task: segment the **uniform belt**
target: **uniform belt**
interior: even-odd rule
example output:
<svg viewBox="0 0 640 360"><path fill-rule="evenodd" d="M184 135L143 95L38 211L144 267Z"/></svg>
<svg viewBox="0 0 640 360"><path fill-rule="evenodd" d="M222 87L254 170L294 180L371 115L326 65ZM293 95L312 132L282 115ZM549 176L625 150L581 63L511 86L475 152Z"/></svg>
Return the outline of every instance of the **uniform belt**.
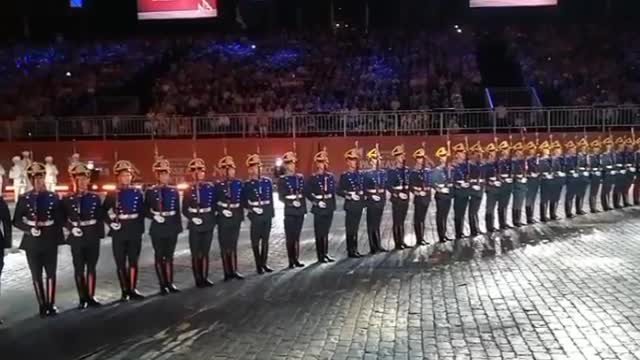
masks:
<svg viewBox="0 0 640 360"><path fill-rule="evenodd" d="M139 215L138 213L133 213L131 214L120 214L116 217L121 220L129 220L136 219L140 216Z"/></svg>
<svg viewBox="0 0 640 360"><path fill-rule="evenodd" d="M38 221L27 220L26 218L23 218L23 222L27 225L35 227L49 227L55 224L54 220Z"/></svg>
<svg viewBox="0 0 640 360"><path fill-rule="evenodd" d="M314 195L312 196L319 200L327 199L331 199L333 196L333 194L323 194L319 195L315 194L311 194Z"/></svg>
<svg viewBox="0 0 640 360"><path fill-rule="evenodd" d="M391 188L394 190L399 190L408 189L408 186L406 185L402 186L402 185L400 186L395 186Z"/></svg>
<svg viewBox="0 0 640 360"><path fill-rule="evenodd" d="M83 227L95 225L97 224L97 220L95 219L90 219L92 220L76 221L69 221L72 226L77 227Z"/></svg>
<svg viewBox="0 0 640 360"><path fill-rule="evenodd" d="M361 191L357 192L353 192L347 193L345 197L348 200L357 201L361 200L354 200L353 197L354 195L361 196L363 195L363 192Z"/></svg>
<svg viewBox="0 0 640 360"><path fill-rule="evenodd" d="M154 215L162 216L166 217L171 216L175 216L177 212L175 210L171 211L166 211L160 212L152 210L151 209L151 213Z"/></svg>
<svg viewBox="0 0 640 360"><path fill-rule="evenodd" d="M233 209L235 208L239 208L240 204L236 203L229 203L217 202L217 205L223 208L229 208Z"/></svg>
<svg viewBox="0 0 640 360"><path fill-rule="evenodd" d="M271 202L268 200L264 200L260 201L248 201L248 203L250 206L254 206L269 205Z"/></svg>
<svg viewBox="0 0 640 360"><path fill-rule="evenodd" d="M211 207L203 208L190 208L192 207L188 208L188 212L191 213L209 213L213 210L212 209Z"/></svg>
<svg viewBox="0 0 640 360"><path fill-rule="evenodd" d="M383 193L386 191L383 189L368 189L367 192L370 193L374 194L379 193Z"/></svg>
<svg viewBox="0 0 640 360"><path fill-rule="evenodd" d="M287 195L286 194L285 199L292 200L301 199L303 196L300 194L294 194L290 195Z"/></svg>

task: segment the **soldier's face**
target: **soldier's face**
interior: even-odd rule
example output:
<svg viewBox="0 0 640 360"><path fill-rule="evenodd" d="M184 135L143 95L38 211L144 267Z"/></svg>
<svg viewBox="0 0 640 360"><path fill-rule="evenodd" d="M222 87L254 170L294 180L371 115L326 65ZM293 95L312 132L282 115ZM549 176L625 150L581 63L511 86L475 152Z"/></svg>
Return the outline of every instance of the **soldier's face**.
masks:
<svg viewBox="0 0 640 360"><path fill-rule="evenodd" d="M168 185L170 181L170 175L168 172L164 171L160 172L159 172L157 176L159 183L164 185Z"/></svg>
<svg viewBox="0 0 640 360"><path fill-rule="evenodd" d="M560 149L554 149L554 155L556 156L560 156L562 153Z"/></svg>
<svg viewBox="0 0 640 360"><path fill-rule="evenodd" d="M127 171L122 171L124 172L120 172L118 176L118 182L122 185L130 185L133 177L131 173Z"/></svg>
<svg viewBox="0 0 640 360"><path fill-rule="evenodd" d="M35 190L38 191L42 191L46 188L45 185L44 176L35 176L33 179L33 185Z"/></svg>
<svg viewBox="0 0 640 360"><path fill-rule="evenodd" d="M324 162L316 162L316 166L317 170L321 172L326 170L327 164Z"/></svg>
<svg viewBox="0 0 640 360"><path fill-rule="evenodd" d="M443 156L439 158L440 164L445 165L447 161L447 157L445 156Z"/></svg>
<svg viewBox="0 0 640 360"><path fill-rule="evenodd" d="M78 188L78 190L83 192L86 191L87 191L90 181L90 177L81 175L76 177L76 181Z"/></svg>
<svg viewBox="0 0 640 360"><path fill-rule="evenodd" d="M357 160L353 159L347 159L347 161L346 162L349 169L355 169L357 164Z"/></svg>
<svg viewBox="0 0 640 360"><path fill-rule="evenodd" d="M601 149L599 148L601 147L594 147L593 150L594 153L599 153Z"/></svg>
<svg viewBox="0 0 640 360"><path fill-rule="evenodd" d="M200 181L204 180L205 176L205 171L203 170L196 170L193 172L193 176L195 180Z"/></svg>
<svg viewBox="0 0 640 360"><path fill-rule="evenodd" d="M248 172L250 176L257 176L258 174L258 166L252 166L248 168Z"/></svg>
<svg viewBox="0 0 640 360"><path fill-rule="evenodd" d="M295 163L293 162L289 162L284 164L285 169L289 172L295 172Z"/></svg>
<svg viewBox="0 0 640 360"><path fill-rule="evenodd" d="M522 158L523 156L523 152L519 150L517 152L516 150L516 155L518 158Z"/></svg>
<svg viewBox="0 0 640 360"><path fill-rule="evenodd" d="M372 168L376 168L378 163L378 160L374 159L371 159L370 162L370 164Z"/></svg>
<svg viewBox="0 0 640 360"><path fill-rule="evenodd" d="M456 152L456 156L458 160L463 161L466 159L466 154L462 152L458 152L457 154Z"/></svg>
<svg viewBox="0 0 640 360"><path fill-rule="evenodd" d="M416 158L416 165L420 167L423 167L425 163L425 159L423 157L420 157Z"/></svg>
<svg viewBox="0 0 640 360"><path fill-rule="evenodd" d="M396 156L396 161L398 165L400 165L404 162L406 158L404 154L402 155L400 155Z"/></svg>
<svg viewBox="0 0 640 360"><path fill-rule="evenodd" d="M495 152L491 152L488 154L489 160L495 160L496 156L496 153Z"/></svg>

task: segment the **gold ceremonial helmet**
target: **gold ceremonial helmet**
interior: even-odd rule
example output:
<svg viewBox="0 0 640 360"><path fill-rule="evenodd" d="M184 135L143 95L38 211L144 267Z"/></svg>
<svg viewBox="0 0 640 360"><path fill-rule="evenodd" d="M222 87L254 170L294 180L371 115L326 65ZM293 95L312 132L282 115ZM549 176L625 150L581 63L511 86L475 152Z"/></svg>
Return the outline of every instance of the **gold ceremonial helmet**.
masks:
<svg viewBox="0 0 640 360"><path fill-rule="evenodd" d="M394 157L400 156L405 154L404 146L402 145L398 145L392 149L391 155Z"/></svg>
<svg viewBox="0 0 640 360"><path fill-rule="evenodd" d="M82 176L90 176L91 172L91 171L87 166L86 164L80 162L70 166L69 170L69 174L73 177Z"/></svg>
<svg viewBox="0 0 640 360"><path fill-rule="evenodd" d="M453 147L453 151L459 153L466 152L465 149L465 145L461 143L458 143Z"/></svg>
<svg viewBox="0 0 640 360"><path fill-rule="evenodd" d="M219 169L236 168L234 160L231 156L225 155L227 156L222 157L218 162L218 167Z"/></svg>
<svg viewBox="0 0 640 360"><path fill-rule="evenodd" d="M616 145L623 145L625 142L625 138L623 137L618 137L615 142Z"/></svg>
<svg viewBox="0 0 640 360"><path fill-rule="evenodd" d="M289 151L290 152L286 152L283 156L283 160L282 158L283 163L296 163L297 161L297 157L296 153Z"/></svg>
<svg viewBox="0 0 640 360"><path fill-rule="evenodd" d="M551 146L553 150L554 149L562 149L562 146L558 140L554 140Z"/></svg>
<svg viewBox="0 0 640 360"><path fill-rule="evenodd" d="M602 146L602 142L598 139L596 139L591 142L591 147L594 148L600 148Z"/></svg>
<svg viewBox="0 0 640 360"><path fill-rule="evenodd" d="M523 144L521 143L523 142L516 142L513 147L513 150L518 151L522 151L524 148Z"/></svg>
<svg viewBox="0 0 640 360"><path fill-rule="evenodd" d="M367 158L370 160L381 160L381 156L377 148L372 148L367 154Z"/></svg>
<svg viewBox="0 0 640 360"><path fill-rule="evenodd" d="M487 145L485 149L487 153L495 153L497 149L495 143L492 142Z"/></svg>
<svg viewBox="0 0 640 360"><path fill-rule="evenodd" d="M551 148L551 146L548 141L543 141L539 146L540 150L550 150Z"/></svg>
<svg viewBox="0 0 640 360"><path fill-rule="evenodd" d="M566 142L564 146L566 147L564 148L571 149L575 149L576 147L575 143L571 140L570 140Z"/></svg>
<svg viewBox="0 0 640 360"><path fill-rule="evenodd" d="M449 152L448 152L446 147L441 147L436 151L435 155L438 157L442 157L449 156Z"/></svg>
<svg viewBox="0 0 640 360"><path fill-rule="evenodd" d="M426 153L424 148L418 148L418 149L414 151L413 155L412 155L414 159L423 158L425 158L426 154Z"/></svg>
<svg viewBox="0 0 640 360"><path fill-rule="evenodd" d="M529 141L526 145L526 149L529 150L537 150L537 146L535 142L531 141Z"/></svg>
<svg viewBox="0 0 640 360"><path fill-rule="evenodd" d="M257 154L249 154L247 158L245 163L247 167L260 166L262 166L262 164L260 156Z"/></svg>
<svg viewBox="0 0 640 360"><path fill-rule="evenodd" d="M360 157L359 152L357 148L353 148L348 150L344 153L344 158L348 160L358 160Z"/></svg>
<svg viewBox="0 0 640 360"><path fill-rule="evenodd" d="M206 165L204 160L200 158L193 158L188 164L188 168L190 172L199 171L197 170L206 171Z"/></svg>
<svg viewBox="0 0 640 360"><path fill-rule="evenodd" d="M157 173L158 172L169 172L171 171L171 167L169 161L164 159L162 159L155 162L154 163L152 167L152 170Z"/></svg>
<svg viewBox="0 0 640 360"><path fill-rule="evenodd" d="M125 171L129 172L134 175L135 169L134 165L129 161L127 160L120 160L115 163L115 164L113 168L113 172L117 175Z"/></svg>
<svg viewBox="0 0 640 360"><path fill-rule="evenodd" d="M314 156L314 162L319 163L329 163L328 153L325 151L324 150L317 152Z"/></svg>
<svg viewBox="0 0 640 360"><path fill-rule="evenodd" d="M46 170L45 165L39 162L32 162L26 169L27 175L30 177L43 176L46 174Z"/></svg>
<svg viewBox="0 0 640 360"><path fill-rule="evenodd" d="M510 150L510 147L509 142L505 141L503 141L499 144L498 149L502 151Z"/></svg>
<svg viewBox="0 0 640 360"><path fill-rule="evenodd" d="M609 146L613 145L614 144L613 140L611 136L610 136L606 138L602 141L602 144Z"/></svg>
<svg viewBox="0 0 640 360"><path fill-rule="evenodd" d="M480 142L478 140L472 147L471 145L470 151L476 153L483 153L484 151L482 147Z"/></svg>
<svg viewBox="0 0 640 360"><path fill-rule="evenodd" d="M579 140L578 145L579 147L584 148L590 147L589 146L589 144L586 138L584 137L583 137Z"/></svg>

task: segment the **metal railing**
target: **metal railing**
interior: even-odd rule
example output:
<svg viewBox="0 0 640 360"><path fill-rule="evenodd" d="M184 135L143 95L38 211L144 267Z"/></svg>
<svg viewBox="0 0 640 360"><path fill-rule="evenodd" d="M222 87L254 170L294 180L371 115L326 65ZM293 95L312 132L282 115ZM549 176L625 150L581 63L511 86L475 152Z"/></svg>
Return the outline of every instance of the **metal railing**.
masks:
<svg viewBox="0 0 640 360"><path fill-rule="evenodd" d="M296 113L280 117L257 114L221 114L209 117L174 116L170 117L122 116L39 118L24 119L0 123L5 128L0 135L0 139L9 141L32 140L40 139L44 140L154 138L243 137L372 136L396 136L426 134L501 132L519 132L521 128L538 131L571 130L605 130L613 128L624 128L640 125L640 106L622 107L570 107L548 108L509 108L504 113L491 109L471 109L459 110L451 109L423 111L310 113Z"/></svg>

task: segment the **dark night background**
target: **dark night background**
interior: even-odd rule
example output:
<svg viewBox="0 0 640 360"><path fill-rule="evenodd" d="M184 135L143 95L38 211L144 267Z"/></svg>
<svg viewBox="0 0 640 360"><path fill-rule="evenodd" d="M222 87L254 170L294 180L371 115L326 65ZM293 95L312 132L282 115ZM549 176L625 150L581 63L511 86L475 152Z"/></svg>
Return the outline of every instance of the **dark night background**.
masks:
<svg viewBox="0 0 640 360"><path fill-rule="evenodd" d="M228 31L239 30L235 18L235 10L238 5L250 32L260 33L264 31L285 28L294 30L329 26L330 0L219 0L219 17L215 19L197 20L139 22L136 17L136 0L85 0L83 9L70 9L68 0L9 0L3 2L0 31L2 40L20 40L27 33L31 39L48 39L54 34L64 34L66 38L109 37L134 33L200 31ZM430 27L459 21L467 23L493 24L503 22L541 21L612 22L635 21L640 9L640 1L590 0L560 0L558 8L482 9L468 9L468 0L334 0L335 21L349 23L356 27L363 27L365 2L369 4L369 27L403 26Z"/></svg>

